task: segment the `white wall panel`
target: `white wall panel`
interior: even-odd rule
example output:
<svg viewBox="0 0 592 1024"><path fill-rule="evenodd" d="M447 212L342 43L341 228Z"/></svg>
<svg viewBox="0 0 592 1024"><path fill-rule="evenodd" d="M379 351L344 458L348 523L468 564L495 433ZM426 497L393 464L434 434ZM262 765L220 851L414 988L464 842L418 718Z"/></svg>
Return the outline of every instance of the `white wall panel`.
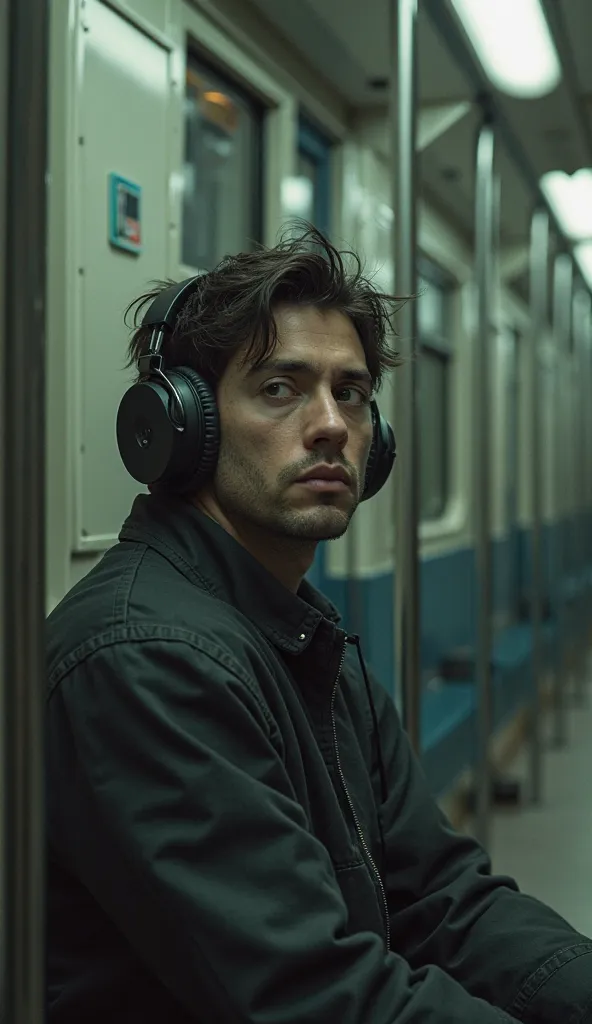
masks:
<svg viewBox="0 0 592 1024"><path fill-rule="evenodd" d="M116 5L121 8L122 12L129 10L133 18L145 22L146 27L157 30L164 33L168 26L169 9L171 5L171 0L116 0Z"/></svg>
<svg viewBox="0 0 592 1024"><path fill-rule="evenodd" d="M388 168L369 147L350 141L343 148L343 207L341 213L341 231L334 232L336 242L353 248L360 256L364 264L366 274L371 277L376 287L389 291L393 289L393 266L391 252L392 214L388 182ZM353 544L346 536L328 545L326 567L329 574L340 577L352 570L359 577L391 571L393 566L393 538L394 498L392 480L370 501L359 506L350 529L354 532ZM393 414L393 388L386 381L378 398L380 410L390 419ZM355 566L348 565L354 551Z"/></svg>
<svg viewBox="0 0 592 1024"><path fill-rule="evenodd" d="M470 290L466 289L471 277L471 253L443 218L421 201L418 210L418 244L423 253L456 277L459 288L453 303L453 324L455 357L451 378L452 495L442 520L420 524L421 555L430 556L468 543L470 466L470 413L471 333ZM393 289L394 271L392 252L393 211L392 206L392 171L379 141L384 135L384 123L377 133L374 114L357 120L356 133L343 147L343 203L338 241L352 246L361 256L368 272L377 286L389 290ZM361 576L390 571L393 566L394 531L393 524L394 489L396 482L396 467L394 479L372 501L360 507L354 519L355 543L349 546L344 538L328 546L327 568L331 575L346 575L352 548L356 555L355 574ZM378 403L386 415L393 416L393 389L386 385ZM406 372L403 366L396 373Z"/></svg>
<svg viewBox="0 0 592 1024"><path fill-rule="evenodd" d="M78 230L79 276L78 328L74 342L78 372L76 384L75 550L101 549L114 541L139 486L127 475L117 453L115 423L119 399L133 377L123 372L128 333L122 321L126 305L155 279L167 277L168 220L167 211L169 160L166 144L169 95L169 52L100 0L88 0L85 10L82 38L79 126L82 142L79 148L76 207ZM112 247L108 239L109 175L113 172L138 184L142 190L142 252L136 255Z"/></svg>

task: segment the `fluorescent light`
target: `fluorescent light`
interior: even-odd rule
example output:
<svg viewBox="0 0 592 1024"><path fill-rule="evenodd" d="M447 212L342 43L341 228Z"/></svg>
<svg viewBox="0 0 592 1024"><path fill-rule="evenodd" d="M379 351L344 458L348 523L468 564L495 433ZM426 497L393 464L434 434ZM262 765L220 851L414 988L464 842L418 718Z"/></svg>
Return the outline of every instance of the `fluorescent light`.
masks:
<svg viewBox="0 0 592 1024"><path fill-rule="evenodd" d="M592 239L592 169L582 168L571 176L562 171L550 171L541 178L541 186L566 236L573 240Z"/></svg>
<svg viewBox="0 0 592 1024"><path fill-rule="evenodd" d="M454 5L487 75L498 89L516 97L533 98L543 96L555 88L561 79L560 62L539 0L453 0Z"/></svg>

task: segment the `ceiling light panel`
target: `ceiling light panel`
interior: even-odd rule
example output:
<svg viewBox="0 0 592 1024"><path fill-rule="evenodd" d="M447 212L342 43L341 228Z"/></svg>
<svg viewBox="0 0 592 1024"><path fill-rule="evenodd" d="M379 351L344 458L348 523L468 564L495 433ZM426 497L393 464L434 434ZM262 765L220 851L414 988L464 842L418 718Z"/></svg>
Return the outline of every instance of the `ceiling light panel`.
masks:
<svg viewBox="0 0 592 1024"><path fill-rule="evenodd" d="M501 91L520 98L536 98L546 95L556 87L561 79L561 67L551 33L539 0L452 0L455 9L492 84Z"/></svg>
<svg viewBox="0 0 592 1024"><path fill-rule="evenodd" d="M570 176L559 170L547 173L541 179L541 187L563 231L568 238L575 241L592 240L592 169L583 168Z"/></svg>

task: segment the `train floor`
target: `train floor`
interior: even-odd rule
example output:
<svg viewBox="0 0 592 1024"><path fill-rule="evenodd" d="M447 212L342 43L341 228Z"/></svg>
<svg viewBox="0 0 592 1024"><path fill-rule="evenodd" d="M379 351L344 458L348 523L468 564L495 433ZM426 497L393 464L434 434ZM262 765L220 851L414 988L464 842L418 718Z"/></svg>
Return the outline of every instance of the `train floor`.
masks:
<svg viewBox="0 0 592 1024"><path fill-rule="evenodd" d="M552 725L550 714L544 720L545 752L544 756L542 799L539 805L526 802L516 809L495 810L492 815L489 846L494 872L513 876L523 891L541 900L554 909L584 935L592 937L592 688L588 677L582 705L577 706L573 698L569 698L566 719L567 743L562 747L554 747L551 741ZM528 784L528 751L523 749L509 766L508 773Z"/></svg>

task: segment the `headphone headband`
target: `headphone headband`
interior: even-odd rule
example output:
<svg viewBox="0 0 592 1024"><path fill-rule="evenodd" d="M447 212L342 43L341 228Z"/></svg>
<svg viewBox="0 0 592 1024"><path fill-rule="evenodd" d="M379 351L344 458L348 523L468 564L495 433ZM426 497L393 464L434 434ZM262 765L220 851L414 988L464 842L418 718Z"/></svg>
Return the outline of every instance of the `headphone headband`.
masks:
<svg viewBox="0 0 592 1024"><path fill-rule="evenodd" d="M160 292L151 303L142 321L142 327L154 327L148 350L143 358L159 356L164 338L165 328L172 332L181 309L188 299L197 289L199 280L204 275L198 275L179 282L172 284ZM142 366L140 362L139 367L142 373Z"/></svg>
<svg viewBox="0 0 592 1024"><path fill-rule="evenodd" d="M190 296L197 288L198 283L203 275L198 275L172 284L160 292L153 300L142 320L142 326L153 326L164 325L173 331L180 310Z"/></svg>

